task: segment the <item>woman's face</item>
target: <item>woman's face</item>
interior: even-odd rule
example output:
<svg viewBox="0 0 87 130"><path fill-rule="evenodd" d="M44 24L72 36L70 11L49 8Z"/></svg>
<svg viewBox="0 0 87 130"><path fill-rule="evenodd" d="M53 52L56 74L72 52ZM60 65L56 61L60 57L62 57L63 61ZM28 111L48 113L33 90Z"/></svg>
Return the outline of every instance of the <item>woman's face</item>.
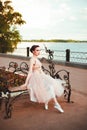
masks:
<svg viewBox="0 0 87 130"><path fill-rule="evenodd" d="M38 56L40 53L40 47L36 47L34 51L33 50L33 55Z"/></svg>

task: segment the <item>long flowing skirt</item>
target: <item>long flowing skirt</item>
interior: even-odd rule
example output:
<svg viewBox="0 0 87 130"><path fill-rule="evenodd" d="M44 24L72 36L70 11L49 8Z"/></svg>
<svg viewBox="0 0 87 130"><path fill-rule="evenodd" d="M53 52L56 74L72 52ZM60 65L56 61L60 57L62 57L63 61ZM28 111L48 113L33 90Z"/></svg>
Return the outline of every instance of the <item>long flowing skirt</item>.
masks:
<svg viewBox="0 0 87 130"><path fill-rule="evenodd" d="M60 96L64 93L64 87L62 85L63 81L61 80L55 79L50 76L45 74L46 73L40 73L37 71L35 71L35 73L34 71L29 79L29 83L28 81L27 90L28 88L30 96L30 100L35 102L44 103L49 101L53 98L57 96L59 97Z"/></svg>

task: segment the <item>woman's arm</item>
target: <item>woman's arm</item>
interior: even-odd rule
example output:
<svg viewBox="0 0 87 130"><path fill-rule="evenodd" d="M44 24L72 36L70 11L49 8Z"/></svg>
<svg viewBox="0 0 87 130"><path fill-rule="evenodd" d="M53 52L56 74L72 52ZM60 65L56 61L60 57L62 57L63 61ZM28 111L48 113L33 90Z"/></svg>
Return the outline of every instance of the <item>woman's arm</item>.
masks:
<svg viewBox="0 0 87 130"><path fill-rule="evenodd" d="M25 83L26 87L28 83L33 71L33 69L34 61L31 57L30 62L28 74L26 79Z"/></svg>

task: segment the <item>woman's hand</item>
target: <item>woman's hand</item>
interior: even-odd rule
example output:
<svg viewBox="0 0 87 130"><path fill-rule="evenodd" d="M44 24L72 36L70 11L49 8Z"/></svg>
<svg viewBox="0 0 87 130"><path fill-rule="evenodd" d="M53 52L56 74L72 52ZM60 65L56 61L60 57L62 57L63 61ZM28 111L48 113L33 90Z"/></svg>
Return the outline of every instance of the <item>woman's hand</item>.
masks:
<svg viewBox="0 0 87 130"><path fill-rule="evenodd" d="M21 90L26 90L27 88L27 84L26 83L20 86Z"/></svg>

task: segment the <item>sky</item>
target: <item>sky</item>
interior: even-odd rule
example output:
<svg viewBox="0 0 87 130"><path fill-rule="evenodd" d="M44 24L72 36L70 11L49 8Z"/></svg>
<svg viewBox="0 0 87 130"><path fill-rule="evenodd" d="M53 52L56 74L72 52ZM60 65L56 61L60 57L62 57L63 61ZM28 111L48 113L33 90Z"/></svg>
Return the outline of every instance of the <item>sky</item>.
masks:
<svg viewBox="0 0 87 130"><path fill-rule="evenodd" d="M18 28L22 37L22 39L30 40L33 39L66 39L83 40L87 40L87 0L12 0L12 5L15 11L16 11L22 14L22 17L26 22L27 23L19 27Z"/></svg>

